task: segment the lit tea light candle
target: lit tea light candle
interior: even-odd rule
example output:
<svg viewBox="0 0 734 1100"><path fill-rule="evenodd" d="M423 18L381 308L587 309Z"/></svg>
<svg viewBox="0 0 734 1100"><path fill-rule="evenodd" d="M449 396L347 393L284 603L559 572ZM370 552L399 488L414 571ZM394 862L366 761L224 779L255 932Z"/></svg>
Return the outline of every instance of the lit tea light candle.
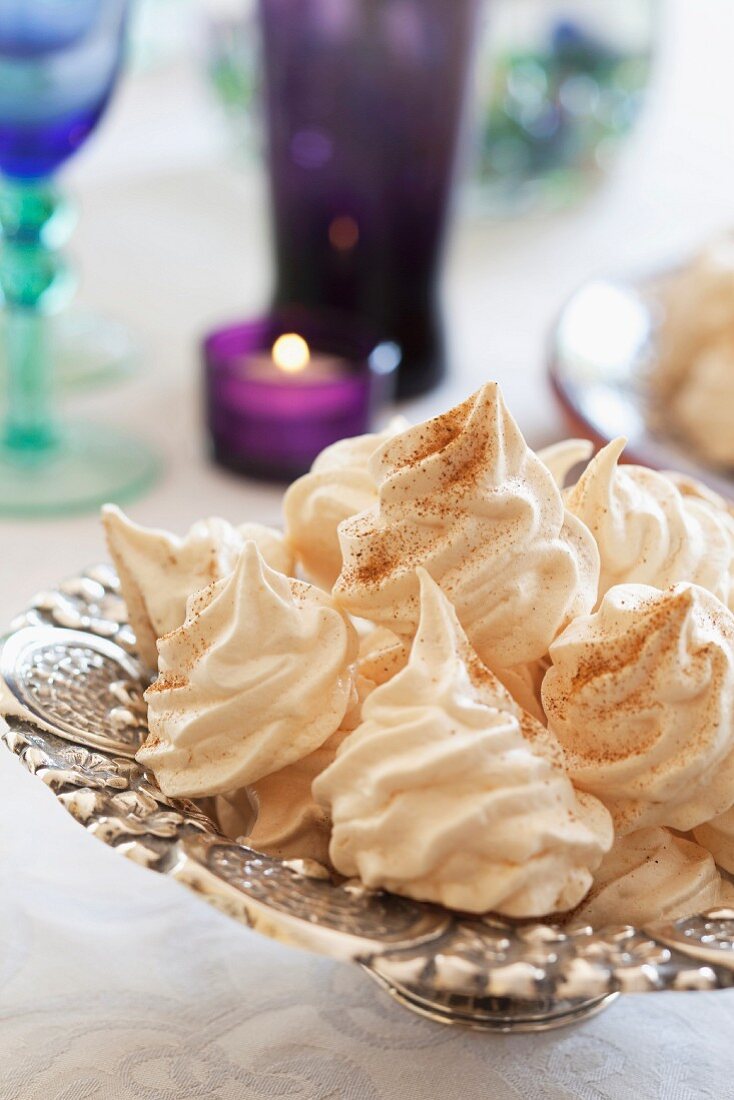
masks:
<svg viewBox="0 0 734 1100"><path fill-rule="evenodd" d="M309 346L303 338L297 334L291 333L282 335L275 340L272 350L272 356L275 366L289 375L299 374L307 368L311 358Z"/></svg>
<svg viewBox="0 0 734 1100"><path fill-rule="evenodd" d="M299 314L290 326L287 317L272 317L250 323L225 327L210 334L203 344L208 422L214 459L222 465L255 476L288 481L306 471L322 448L342 438L369 431L377 408L391 396L399 360L397 348L390 344L376 345L351 322Z"/></svg>
<svg viewBox="0 0 734 1100"><path fill-rule="evenodd" d="M270 380L275 384L279 382L286 386L293 383L313 385L344 373L345 362L339 357L312 350L303 336L294 332L281 334L274 341L270 350L267 349L243 356L242 369L252 379Z"/></svg>

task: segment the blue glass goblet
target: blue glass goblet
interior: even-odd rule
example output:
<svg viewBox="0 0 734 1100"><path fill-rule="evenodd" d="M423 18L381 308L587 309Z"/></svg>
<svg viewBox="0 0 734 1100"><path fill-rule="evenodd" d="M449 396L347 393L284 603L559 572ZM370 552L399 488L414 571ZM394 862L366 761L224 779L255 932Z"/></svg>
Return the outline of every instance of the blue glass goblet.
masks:
<svg viewBox="0 0 734 1100"><path fill-rule="evenodd" d="M106 427L59 425L55 410L49 319L67 303L75 283L61 251L72 225L69 209L54 184L55 171L87 140L105 110L121 67L128 0L0 0L0 172L4 178L0 196L0 291L5 308L4 347L7 381L7 406L4 425L0 429L0 513L22 515L57 513L94 506L106 499L122 499L146 485L155 473L155 459L139 442Z"/></svg>

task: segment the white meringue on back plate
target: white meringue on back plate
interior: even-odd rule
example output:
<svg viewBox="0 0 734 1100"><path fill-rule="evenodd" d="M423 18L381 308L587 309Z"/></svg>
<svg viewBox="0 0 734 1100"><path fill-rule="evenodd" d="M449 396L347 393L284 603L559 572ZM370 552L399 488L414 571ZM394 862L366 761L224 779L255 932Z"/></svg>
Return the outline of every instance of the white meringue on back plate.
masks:
<svg viewBox="0 0 734 1100"><path fill-rule="evenodd" d="M665 281L662 296L664 316L658 332L659 343L656 368L649 378L654 388L661 393L663 410L669 411L671 398L687 379L702 353L730 333L734 311L734 236L731 232L722 234L706 244L691 261Z"/></svg>
<svg viewBox="0 0 734 1100"><path fill-rule="evenodd" d="M556 634L575 616L591 609L597 598L598 550L585 525L566 513L552 474L529 448L505 406L497 385L491 382L450 412L411 428L385 443L370 459L370 470L378 485L379 499L371 508L339 526L344 565L333 593L347 610L410 637L420 616L416 567L423 566L447 593L469 638L482 659L493 667L509 667L543 657Z"/></svg>
<svg viewBox="0 0 734 1100"><path fill-rule="evenodd" d="M407 666L369 695L363 705L362 724L342 742L335 760L313 783L314 798L331 811L333 823L330 857L335 867L346 876L359 876L366 885L476 913L492 910L515 917L539 916L573 907L583 898L591 883L591 873L613 841L610 816L597 800L578 795L556 762L557 746L544 728L522 712L469 645L447 597L424 570L419 570L420 619Z"/></svg>
<svg viewBox="0 0 734 1100"><path fill-rule="evenodd" d="M122 594L137 642L138 655L147 667L157 668L156 639L183 624L188 596L232 573L245 541L255 541L267 562L280 572L291 573L293 566L292 558L280 533L261 524L249 523L236 527L219 517L197 521L183 538L161 529L143 527L133 522L115 505L105 505L102 510L102 520L110 553L120 580Z"/></svg>
<svg viewBox="0 0 734 1100"><path fill-rule="evenodd" d="M351 666L357 655L356 633L326 592L273 571L265 562L254 542L247 542L232 575L192 598L184 625L159 640L159 679L146 691L150 735L136 757L143 765L152 769L165 795L200 797L237 790L312 753L337 731L354 695Z"/></svg>
<svg viewBox="0 0 734 1100"><path fill-rule="evenodd" d="M730 318L728 331L702 350L690 365L688 373L672 398L668 407L670 419L681 435L712 465L734 468L734 432L732 422L734 406L734 339ZM732 313L734 316L734 301L732 301Z"/></svg>

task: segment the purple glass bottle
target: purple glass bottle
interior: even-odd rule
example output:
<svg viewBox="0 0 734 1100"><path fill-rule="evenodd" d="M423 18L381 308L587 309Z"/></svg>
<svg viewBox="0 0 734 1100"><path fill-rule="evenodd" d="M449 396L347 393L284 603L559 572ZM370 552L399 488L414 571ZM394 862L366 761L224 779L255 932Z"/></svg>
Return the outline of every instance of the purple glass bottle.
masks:
<svg viewBox="0 0 734 1100"><path fill-rule="evenodd" d="M475 25L477 0L260 0L265 62L265 99L276 267L275 305L283 309L296 304L351 313L370 323L381 339L396 341L403 353L397 390L402 397L423 392L440 380L444 370L443 334L437 300L437 283Z"/></svg>

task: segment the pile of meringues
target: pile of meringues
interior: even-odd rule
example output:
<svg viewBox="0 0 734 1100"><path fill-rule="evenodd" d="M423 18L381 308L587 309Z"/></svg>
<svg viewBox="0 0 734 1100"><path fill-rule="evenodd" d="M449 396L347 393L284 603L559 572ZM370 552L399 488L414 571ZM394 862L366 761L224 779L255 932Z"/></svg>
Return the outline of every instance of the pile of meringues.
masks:
<svg viewBox="0 0 734 1100"><path fill-rule="evenodd" d="M731 427L734 410L734 235L731 231L707 243L690 262L670 273L660 283L656 296L656 332L658 345L654 365L646 380L649 386L647 409L653 428L664 435L674 434L691 447L708 463L731 470L734 465L734 432Z"/></svg>
<svg viewBox="0 0 734 1100"><path fill-rule="evenodd" d="M496 385L490 382L455 409L415 427L394 422L387 431L330 446L284 495L284 533L252 523L237 528L220 519L199 521L184 538L133 524L116 507L105 507L102 517L143 662L159 672L147 692L150 734L138 757L168 795L215 799L221 828L259 850L283 858L315 859L366 885L473 913L493 912L519 918L570 913L601 925L684 915L732 900L732 888L717 867L734 870L734 518L723 500L683 477L618 463L625 441L615 440L590 460L591 444L573 439L537 454L527 446ZM589 461L575 485L561 489L572 467Z"/></svg>

